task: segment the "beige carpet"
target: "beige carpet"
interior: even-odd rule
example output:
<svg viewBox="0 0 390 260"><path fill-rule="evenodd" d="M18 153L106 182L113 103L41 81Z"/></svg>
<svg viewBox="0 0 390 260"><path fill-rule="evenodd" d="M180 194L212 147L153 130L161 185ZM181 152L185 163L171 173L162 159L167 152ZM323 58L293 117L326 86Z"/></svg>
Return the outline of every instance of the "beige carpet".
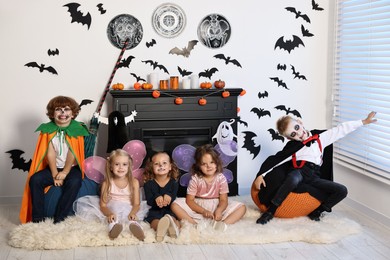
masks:
<svg viewBox="0 0 390 260"><path fill-rule="evenodd" d="M254 222L259 216L259 212L256 207L248 196L243 196L235 199L246 202L247 208L247 213L241 221L229 226L225 232L219 232L207 227L207 223L204 223L204 228L197 228L187 223L185 223L178 238L174 239L166 237L163 243L182 244L252 244L273 243L291 241L301 241L311 243L332 243L337 241L348 235L355 234L360 232L360 225L352 220L338 216L334 213L325 215L320 222L315 222L305 217L290 219L274 219L265 225L259 225ZM141 242L132 236L127 227L116 240L111 240L108 238L106 225L95 222L85 222L76 217L71 217L59 224L55 225L50 221L37 224L29 223L22 225L15 226L11 231L9 235L9 246L34 250L49 249L66 249L78 247L112 246L131 245L145 243L156 243L155 238L155 232L151 229L147 223L142 223L146 236L145 242Z"/></svg>

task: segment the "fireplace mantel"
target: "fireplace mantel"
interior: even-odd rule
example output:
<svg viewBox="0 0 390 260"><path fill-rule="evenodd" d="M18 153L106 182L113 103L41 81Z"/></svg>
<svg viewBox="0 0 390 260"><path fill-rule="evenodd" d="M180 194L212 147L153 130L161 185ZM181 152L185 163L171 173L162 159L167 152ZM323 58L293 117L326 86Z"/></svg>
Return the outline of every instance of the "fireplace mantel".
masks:
<svg viewBox="0 0 390 260"><path fill-rule="evenodd" d="M230 121L237 118L237 98L243 90L240 88L227 88L230 94L226 99L222 97L222 90L212 89L208 90L200 89L160 91L160 97L156 98L152 97L153 90L115 90L109 91L113 98L113 109L120 112L125 116L131 115L132 111L136 111L135 122L128 123L129 135L130 140L136 139L141 140L146 144L148 152L163 150L171 153L176 146L182 144L188 144L196 146L206 143L216 144L216 140L212 138L217 131L220 123L224 121L232 122ZM233 172L234 179L229 185L230 195L238 195L237 170L237 159L236 159L226 167ZM203 97L207 100L207 104L203 106L198 104L198 100ZM176 105L174 101L176 97L180 97L184 100L182 104ZM237 120L235 120L231 125L235 134L237 134ZM185 186L179 189L179 196L185 196Z"/></svg>

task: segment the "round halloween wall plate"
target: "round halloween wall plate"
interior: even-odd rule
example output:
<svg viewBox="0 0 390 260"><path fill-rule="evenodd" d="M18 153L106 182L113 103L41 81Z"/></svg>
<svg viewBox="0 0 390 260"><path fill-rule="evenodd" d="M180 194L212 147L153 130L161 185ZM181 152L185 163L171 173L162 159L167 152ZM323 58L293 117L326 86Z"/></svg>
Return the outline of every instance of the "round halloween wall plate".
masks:
<svg viewBox="0 0 390 260"><path fill-rule="evenodd" d="M221 48L227 43L230 38L231 34L231 28L230 24L226 18L222 15L213 13L203 18L200 24L199 24L197 32L199 41L203 43L206 47L211 48Z"/></svg>
<svg viewBox="0 0 390 260"><path fill-rule="evenodd" d="M120 14L113 18L109 23L107 29L107 34L108 38L113 45L118 48L122 49L127 38L130 39L126 49L131 49L137 46L141 42L143 35L143 29L141 24L138 19L133 16L129 14Z"/></svg>
<svg viewBox="0 0 390 260"><path fill-rule="evenodd" d="M183 10L178 6L174 4L170 3L165 3L156 8L152 16L152 24L155 31L161 36L168 38L172 38L178 36L183 30L186 24L186 18Z"/></svg>

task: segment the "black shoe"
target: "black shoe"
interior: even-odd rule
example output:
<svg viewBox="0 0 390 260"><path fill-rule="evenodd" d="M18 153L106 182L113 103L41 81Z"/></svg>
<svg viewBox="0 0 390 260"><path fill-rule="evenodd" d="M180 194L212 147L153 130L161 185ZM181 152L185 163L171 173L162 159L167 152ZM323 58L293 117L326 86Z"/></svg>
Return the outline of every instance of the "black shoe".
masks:
<svg viewBox="0 0 390 260"><path fill-rule="evenodd" d="M311 220L316 221L320 221L320 219L322 212L318 210L313 210L315 211L311 212L308 216Z"/></svg>
<svg viewBox="0 0 390 260"><path fill-rule="evenodd" d="M57 224L65 220L65 218L54 218L53 224Z"/></svg>
<svg viewBox="0 0 390 260"><path fill-rule="evenodd" d="M272 212L266 211L268 212L264 212L260 217L261 218L258 218L256 222L257 224L261 224L263 225L270 221L274 216Z"/></svg>

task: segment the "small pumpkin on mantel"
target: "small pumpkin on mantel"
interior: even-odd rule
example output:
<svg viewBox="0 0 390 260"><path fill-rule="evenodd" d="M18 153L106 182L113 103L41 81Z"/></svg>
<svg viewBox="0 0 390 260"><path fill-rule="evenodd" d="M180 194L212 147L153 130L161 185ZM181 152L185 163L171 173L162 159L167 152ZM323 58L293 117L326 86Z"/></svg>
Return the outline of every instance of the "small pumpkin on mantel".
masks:
<svg viewBox="0 0 390 260"><path fill-rule="evenodd" d="M203 82L200 84L200 88L203 89L208 89L212 88L212 83L210 82Z"/></svg>
<svg viewBox="0 0 390 260"><path fill-rule="evenodd" d="M222 80L220 79L214 82L214 84L215 88L218 89L223 89L225 86L225 82Z"/></svg>
<svg viewBox="0 0 390 260"><path fill-rule="evenodd" d="M124 88L124 84L122 83L116 83L112 85L112 89L115 90L123 90Z"/></svg>

